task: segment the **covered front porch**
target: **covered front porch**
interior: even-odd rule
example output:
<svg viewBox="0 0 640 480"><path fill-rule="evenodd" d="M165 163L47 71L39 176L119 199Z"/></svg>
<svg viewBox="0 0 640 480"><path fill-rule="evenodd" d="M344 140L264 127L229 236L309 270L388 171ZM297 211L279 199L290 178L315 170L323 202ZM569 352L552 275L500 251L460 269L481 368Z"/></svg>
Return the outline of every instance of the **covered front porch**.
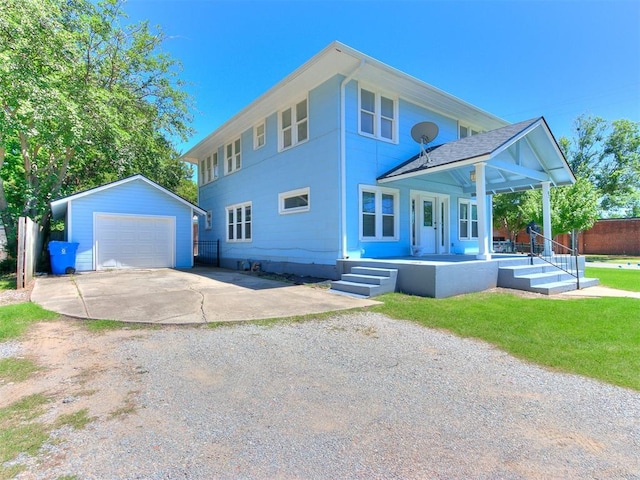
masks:
<svg viewBox="0 0 640 480"><path fill-rule="evenodd" d="M584 259L580 258L572 264L565 258L564 267L525 255L493 253L493 229L492 198L494 194L536 189L542 189L543 255L558 260L562 255L552 254L551 189L556 186L571 185L575 178L544 118L540 117L435 146L424 148L422 144L419 153L376 179L379 185L402 192L409 201L409 222L404 221L401 236L410 238L408 257L393 257L376 254L366 259L366 249L358 256L351 256L337 261L338 273L343 275L342 280L334 283L334 288L370 296L387 291L397 291L416 295L439 298L485 290L499 286L549 294L576 289L584 273ZM395 209L389 204L386 211L393 213Z"/></svg>
<svg viewBox="0 0 640 480"><path fill-rule="evenodd" d="M418 256L426 254L467 254L473 252L477 260L491 260L493 228L492 199L494 194L536 189L542 190L543 235L551 239L551 189L556 186L569 185L575 182L575 178L544 118L540 117L439 145L425 148L402 164L378 177L377 182L383 186L408 190L410 197L410 233L412 254ZM544 242L544 253L549 255L552 251L550 240Z"/></svg>

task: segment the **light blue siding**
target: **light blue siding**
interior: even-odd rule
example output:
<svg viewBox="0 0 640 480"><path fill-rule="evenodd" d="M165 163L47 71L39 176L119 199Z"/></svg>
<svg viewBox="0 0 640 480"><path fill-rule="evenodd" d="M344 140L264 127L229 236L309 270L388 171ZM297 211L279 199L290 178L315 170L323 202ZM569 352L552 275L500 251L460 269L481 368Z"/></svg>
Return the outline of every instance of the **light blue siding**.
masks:
<svg viewBox="0 0 640 480"><path fill-rule="evenodd" d="M220 178L199 188L200 207L212 211L213 226L210 231L200 226L200 240L220 240L221 265L235 268L239 260L257 260L269 271L271 264L315 264L335 266L336 260L342 256L340 232L340 83L344 77L335 76L309 91L309 141L278 153L278 113L274 112L266 118L266 145L258 150L253 150L253 128L242 132L242 169L225 177L223 170L224 154L223 145L219 145ZM379 186L376 179L419 152L419 145L411 138L410 131L414 124L430 120L439 126L439 135L433 144L437 145L457 139L459 126L456 120L402 99L398 99L398 142L387 142L358 134L358 81L352 80L345 87L346 193L347 252L357 256L376 257L402 256L411 254L411 190L417 190L446 195L448 199L448 219L447 250L451 253L463 253L477 247L477 242L460 241L458 237L458 198L468 198L446 173L394 182L382 185L398 191L399 201L396 219L399 225L398 239L393 241L361 241L359 237L359 186ZM247 242L227 242L226 207L248 202L252 203L252 240ZM310 208L309 212L286 215L279 214L278 197L280 193L301 188L310 188ZM255 124L263 119L255 118Z"/></svg>
<svg viewBox="0 0 640 480"><path fill-rule="evenodd" d="M206 210L212 210L213 228L208 231L201 225L199 238L203 240L220 240L220 256L231 267L236 260L252 259L269 262L334 265L339 252L339 80L335 77L309 92L309 141L278 153L278 120L276 112L266 118L266 145L259 149L253 150L253 132L251 128L242 133L242 169L225 177L223 171L217 180L200 188L200 206ZM252 202L252 238L250 242L227 242L226 207L245 202ZM310 188L310 209L307 213L279 214L279 194L301 188Z"/></svg>
<svg viewBox="0 0 640 480"><path fill-rule="evenodd" d="M419 122L428 121L436 123L439 127L439 135L431 145L437 145L458 139L458 121L399 98L398 119L399 123L397 144L372 138L358 134L358 85L356 81L350 81L346 88L347 194L348 229L347 236L347 251L367 257L409 256L411 250L411 233L410 217L411 205L410 190L418 190L449 195L449 249L451 253L468 253L477 246L477 241L459 241L457 207L459 198L468 198L447 174L439 174L387 183L382 186L397 190L399 194L399 211L396 219L399 223L399 237L397 241L362 241L359 237L359 185L376 186L378 177L401 164L420 151L420 146L410 137L411 128Z"/></svg>
<svg viewBox="0 0 640 480"><path fill-rule="evenodd" d="M94 213L124 214L150 216L164 216L175 217L176 234L175 243L175 261L176 267L181 268L191 267L193 263L192 228L191 208L166 194L142 180L133 180L70 201L67 210L67 241L79 243L76 259L76 267L78 271L94 270L94 261L93 257L94 249Z"/></svg>

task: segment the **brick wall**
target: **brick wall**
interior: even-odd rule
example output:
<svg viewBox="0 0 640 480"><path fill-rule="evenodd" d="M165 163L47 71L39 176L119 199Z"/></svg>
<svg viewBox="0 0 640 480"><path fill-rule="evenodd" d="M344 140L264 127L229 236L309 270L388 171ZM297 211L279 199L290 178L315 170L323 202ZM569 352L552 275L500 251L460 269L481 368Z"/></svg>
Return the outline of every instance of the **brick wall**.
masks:
<svg viewBox="0 0 640 480"><path fill-rule="evenodd" d="M640 255L640 218L631 218L627 219L608 219L598 220L590 230L583 232L579 235L579 247L580 253L588 254L633 255Z"/></svg>
<svg viewBox="0 0 640 480"><path fill-rule="evenodd" d="M640 218L627 218L625 219L602 219L597 221L591 229L580 233L578 236L578 249L581 254L635 255L640 255ZM570 246L570 235L563 234L554 239L563 245ZM525 243L528 242L528 235L523 231L517 235L517 241ZM498 230L494 230L494 237L508 237L505 232Z"/></svg>

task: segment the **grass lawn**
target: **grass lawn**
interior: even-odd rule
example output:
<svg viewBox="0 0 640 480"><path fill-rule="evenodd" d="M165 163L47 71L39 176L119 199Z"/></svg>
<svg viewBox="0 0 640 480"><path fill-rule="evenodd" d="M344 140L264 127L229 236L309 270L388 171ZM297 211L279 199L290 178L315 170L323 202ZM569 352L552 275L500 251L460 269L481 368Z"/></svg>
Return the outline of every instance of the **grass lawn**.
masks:
<svg viewBox="0 0 640 480"><path fill-rule="evenodd" d="M634 265L640 264L640 257L636 256L612 255L593 255L585 255L587 263L590 262L600 262L618 264L625 264L630 263Z"/></svg>
<svg viewBox="0 0 640 480"><path fill-rule="evenodd" d="M608 298L561 300L541 298L523 298L512 294L479 293L443 299L435 299L396 294L389 294L378 297L385 304L371 308L394 318L411 320L431 328L444 328L461 336L477 338L487 341L520 358L563 371L585 375L617 385L640 390L640 300L628 298Z"/></svg>
<svg viewBox="0 0 640 480"><path fill-rule="evenodd" d="M4 275L0 275L0 291L3 290L11 290L11 289L15 290L16 288L16 275L14 274L8 274Z"/></svg>
<svg viewBox="0 0 640 480"><path fill-rule="evenodd" d="M31 323L43 320L47 320L57 318L58 314L44 309L34 303L28 302L4 306L0 306L0 341L5 341L10 339L19 337L28 327Z"/></svg>
<svg viewBox="0 0 640 480"><path fill-rule="evenodd" d="M640 270L589 267L587 263L585 274L588 278L598 278L601 285L614 288L631 291L640 292Z"/></svg>

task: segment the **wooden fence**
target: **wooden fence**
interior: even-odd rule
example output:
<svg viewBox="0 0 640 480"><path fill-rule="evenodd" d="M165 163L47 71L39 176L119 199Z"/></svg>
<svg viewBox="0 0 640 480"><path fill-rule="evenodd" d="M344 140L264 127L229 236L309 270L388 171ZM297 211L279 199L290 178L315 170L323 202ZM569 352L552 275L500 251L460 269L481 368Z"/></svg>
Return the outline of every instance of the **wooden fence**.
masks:
<svg viewBox="0 0 640 480"><path fill-rule="evenodd" d="M24 289L33 279L35 275L38 247L38 237L40 233L40 226L27 217L20 217L18 221L17 268L16 289Z"/></svg>

